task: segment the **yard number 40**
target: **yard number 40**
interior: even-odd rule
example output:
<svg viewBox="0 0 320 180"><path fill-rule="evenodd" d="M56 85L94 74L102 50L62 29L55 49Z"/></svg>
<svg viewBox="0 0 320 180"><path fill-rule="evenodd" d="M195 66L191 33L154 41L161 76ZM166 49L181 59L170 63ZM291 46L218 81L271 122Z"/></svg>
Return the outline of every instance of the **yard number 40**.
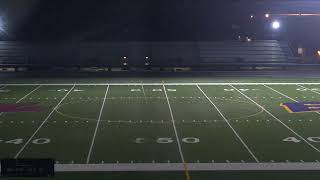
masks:
<svg viewBox="0 0 320 180"><path fill-rule="evenodd" d="M300 143L301 141L301 140L295 137L288 137L282 140L286 142ZM307 140L311 142L318 143L320 143L320 137L308 137Z"/></svg>

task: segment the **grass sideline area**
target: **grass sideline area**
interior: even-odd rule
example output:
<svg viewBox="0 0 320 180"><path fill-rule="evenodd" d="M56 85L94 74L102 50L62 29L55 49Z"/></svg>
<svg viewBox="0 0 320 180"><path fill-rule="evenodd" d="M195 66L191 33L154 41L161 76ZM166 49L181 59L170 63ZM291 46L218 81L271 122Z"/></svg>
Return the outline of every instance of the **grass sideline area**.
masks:
<svg viewBox="0 0 320 180"><path fill-rule="evenodd" d="M276 176L304 179L309 178L319 178L320 142L318 105L320 104L320 81L295 79L274 81L264 81L264 79L236 81L173 81L147 81L131 80L119 82L115 80L109 81L85 82L65 81L56 79L49 81L35 80L7 83L1 83L0 90L0 158L24 158L55 158L59 171L56 178L65 178L72 179L71 176L84 178L91 175L92 169L100 169L92 177L97 179L104 178L153 179L191 179L226 178L249 179L254 176L269 178ZM261 167L267 167L268 172L260 172ZM111 173L103 172L116 170L121 172ZM75 170L83 173L66 173Z"/></svg>

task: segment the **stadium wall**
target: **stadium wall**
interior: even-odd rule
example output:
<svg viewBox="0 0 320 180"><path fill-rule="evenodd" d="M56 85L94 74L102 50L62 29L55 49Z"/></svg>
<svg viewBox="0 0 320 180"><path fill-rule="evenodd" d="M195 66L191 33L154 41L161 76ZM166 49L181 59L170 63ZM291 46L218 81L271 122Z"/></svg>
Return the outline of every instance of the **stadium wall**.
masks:
<svg viewBox="0 0 320 180"><path fill-rule="evenodd" d="M54 66L85 66L118 67L122 65L123 61L123 57L127 57L128 64L135 67L144 66L146 56L153 66L168 67L196 66L203 65L213 65L219 63L248 63L247 59L254 63L277 63L292 62L293 54L288 46L287 42L269 41L243 42L234 41L226 42L118 42L96 43L66 43L64 42L51 44L39 43L0 42L0 64L5 65Z"/></svg>

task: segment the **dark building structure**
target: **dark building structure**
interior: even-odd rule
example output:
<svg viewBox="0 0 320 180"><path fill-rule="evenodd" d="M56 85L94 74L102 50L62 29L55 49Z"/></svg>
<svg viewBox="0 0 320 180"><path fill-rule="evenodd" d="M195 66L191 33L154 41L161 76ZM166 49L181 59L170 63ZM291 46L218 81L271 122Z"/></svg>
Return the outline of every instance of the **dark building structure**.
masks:
<svg viewBox="0 0 320 180"><path fill-rule="evenodd" d="M291 63L302 62L292 57L298 56L298 48L303 49L302 58L315 64L320 40L316 30L320 25L319 16L291 16L287 14L316 14L320 12L320 2L312 0L286 0L282 1L272 0L233 0L217 1L203 0L195 2L187 1L171 1L167 0L157 1L142 0L138 1L121 0L113 1L63 1L31 0L27 2L18 0L5 0L0 2L1 31L0 58L1 65L26 64L33 64L95 66L121 66L124 57L126 57L129 65L136 66L144 65L147 56L153 65L162 66L201 66L205 62L216 66L220 63L240 63L247 64L252 62L257 63ZM276 31L269 26L273 20L281 21L281 28ZM264 17L267 12L271 16L268 18Z"/></svg>

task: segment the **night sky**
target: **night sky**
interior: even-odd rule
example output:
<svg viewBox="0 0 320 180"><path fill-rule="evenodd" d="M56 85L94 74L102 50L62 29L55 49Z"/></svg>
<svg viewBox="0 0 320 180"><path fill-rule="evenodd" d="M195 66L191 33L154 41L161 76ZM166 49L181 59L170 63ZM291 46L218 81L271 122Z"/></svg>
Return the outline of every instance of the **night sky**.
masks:
<svg viewBox="0 0 320 180"><path fill-rule="evenodd" d="M0 0L0 15L5 23L7 34L1 38L3 39L25 41L59 41L63 40L84 41L135 41L146 40L171 41L176 40L180 41L193 40L224 40L234 38L235 32L231 25L239 26L241 29L236 31L248 34L254 31L259 31L259 25L252 25L248 18L251 13L262 15L266 12L270 11L285 12L296 12L301 11L320 12L320 1L317 7L315 1L305 0L288 0L288 5L280 4L275 4L279 1L267 0L268 1L260 0L196 0L198 1L189 0L90 0ZM287 0L282 0L282 4Z"/></svg>

